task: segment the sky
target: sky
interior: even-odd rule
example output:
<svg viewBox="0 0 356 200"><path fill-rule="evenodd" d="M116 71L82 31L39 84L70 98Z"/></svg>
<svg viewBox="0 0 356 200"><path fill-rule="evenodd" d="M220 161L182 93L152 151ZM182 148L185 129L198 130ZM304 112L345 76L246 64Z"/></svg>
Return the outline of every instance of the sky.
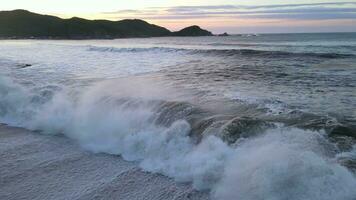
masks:
<svg viewBox="0 0 356 200"><path fill-rule="evenodd" d="M198 25L215 33L220 33L224 32L233 33L273 33L296 32L356 32L356 0L247 0L124 0L17 0L0 0L0 10L25 9L37 13L55 15L64 18L69 18L75 16L90 19L102 19L115 20L137 18L162 26L174 31L192 25Z"/></svg>

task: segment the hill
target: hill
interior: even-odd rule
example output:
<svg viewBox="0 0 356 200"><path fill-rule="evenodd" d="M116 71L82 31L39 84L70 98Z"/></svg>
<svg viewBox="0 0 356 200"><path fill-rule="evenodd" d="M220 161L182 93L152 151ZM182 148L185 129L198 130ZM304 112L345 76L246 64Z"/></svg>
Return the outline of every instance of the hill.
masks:
<svg viewBox="0 0 356 200"><path fill-rule="evenodd" d="M201 29L200 27L195 25L196 26L191 26L183 29L177 32L173 32L172 34L176 36L210 36L214 35L210 32L206 30Z"/></svg>
<svg viewBox="0 0 356 200"><path fill-rule="evenodd" d="M48 39L107 39L118 38L141 37L179 36L205 36L207 31L203 30L196 26L194 26L194 30L188 27L188 31L184 29L177 32L172 32L165 28L137 19L129 19L117 21L101 20L89 20L75 17L68 19L64 19L54 16L37 14L24 10L15 10L11 11L0 11L0 38L25 38Z"/></svg>

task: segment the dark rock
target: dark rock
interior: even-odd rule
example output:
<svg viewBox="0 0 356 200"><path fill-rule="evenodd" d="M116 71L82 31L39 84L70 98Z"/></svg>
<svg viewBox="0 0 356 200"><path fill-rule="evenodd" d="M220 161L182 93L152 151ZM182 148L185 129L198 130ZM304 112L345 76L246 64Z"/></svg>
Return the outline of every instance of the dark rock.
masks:
<svg viewBox="0 0 356 200"><path fill-rule="evenodd" d="M26 68L32 66L31 64L21 64L17 65L19 68Z"/></svg>
<svg viewBox="0 0 356 200"><path fill-rule="evenodd" d="M224 36L222 37L226 36L229 36L229 34L225 32L226 33L216 35L219 36Z"/></svg>
<svg viewBox="0 0 356 200"><path fill-rule="evenodd" d="M198 26L194 25L196 26L191 26L183 29L177 32L173 32L172 35L175 36L210 36L214 35L210 32L206 30L202 29Z"/></svg>

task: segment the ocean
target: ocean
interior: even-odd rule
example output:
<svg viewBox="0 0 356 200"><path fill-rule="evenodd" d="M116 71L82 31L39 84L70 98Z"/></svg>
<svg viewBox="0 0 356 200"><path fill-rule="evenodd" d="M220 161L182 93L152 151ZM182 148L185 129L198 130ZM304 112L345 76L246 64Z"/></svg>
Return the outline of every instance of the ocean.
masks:
<svg viewBox="0 0 356 200"><path fill-rule="evenodd" d="M27 129L43 135L64 136L92 153L102 153L121 156L124 160L133 162L146 172L161 174L179 183L191 184L194 189L209 194L211 199L253 199L356 200L356 33L315 33L311 34L280 34L236 35L224 37L173 37L103 40L0 40L0 123Z"/></svg>

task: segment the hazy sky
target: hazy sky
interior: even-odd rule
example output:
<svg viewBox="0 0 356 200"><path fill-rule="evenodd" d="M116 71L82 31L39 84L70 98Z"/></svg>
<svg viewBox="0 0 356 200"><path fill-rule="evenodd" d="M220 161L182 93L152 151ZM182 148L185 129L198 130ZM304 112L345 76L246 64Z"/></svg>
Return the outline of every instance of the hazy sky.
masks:
<svg viewBox="0 0 356 200"><path fill-rule="evenodd" d="M124 0L126 1L118 0L0 0L0 10L26 9L38 13L55 15L66 18L76 16L91 19L103 19L116 20L128 18L140 18L159 25L164 26L172 30L177 30L189 25L196 24L208 29L216 33L223 32L235 33L256 32L313 32L356 31L356 0L345 1L341 0Z"/></svg>

